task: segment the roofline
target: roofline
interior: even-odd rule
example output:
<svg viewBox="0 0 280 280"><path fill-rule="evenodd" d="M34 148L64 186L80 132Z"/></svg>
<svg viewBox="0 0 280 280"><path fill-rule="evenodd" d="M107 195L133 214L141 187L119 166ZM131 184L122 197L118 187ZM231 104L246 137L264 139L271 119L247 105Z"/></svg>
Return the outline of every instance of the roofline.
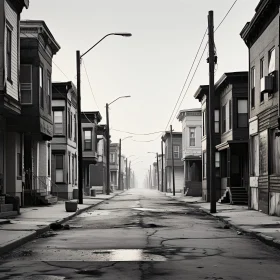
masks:
<svg viewBox="0 0 280 280"><path fill-rule="evenodd" d="M203 93L206 89L208 93L209 89L209 85L200 85L196 92L195 91L194 97L195 99L199 99L200 102L202 98L204 95Z"/></svg>
<svg viewBox="0 0 280 280"><path fill-rule="evenodd" d="M243 77L248 77L248 71L241 71L239 72L228 72L223 74L220 79L216 82L214 87L216 91L217 90L218 90L221 85L227 82L230 78Z"/></svg>
<svg viewBox="0 0 280 280"><path fill-rule="evenodd" d="M192 108L194 109L190 109L180 110L177 116L177 118L180 122L182 119L180 116L184 113L191 112L200 112L203 110L200 108Z"/></svg>
<svg viewBox="0 0 280 280"><path fill-rule="evenodd" d="M84 115L96 115L98 123L102 120L102 117L99 111L82 111L81 113ZM102 126L101 124L100 126ZM105 124L104 126L106 126Z"/></svg>

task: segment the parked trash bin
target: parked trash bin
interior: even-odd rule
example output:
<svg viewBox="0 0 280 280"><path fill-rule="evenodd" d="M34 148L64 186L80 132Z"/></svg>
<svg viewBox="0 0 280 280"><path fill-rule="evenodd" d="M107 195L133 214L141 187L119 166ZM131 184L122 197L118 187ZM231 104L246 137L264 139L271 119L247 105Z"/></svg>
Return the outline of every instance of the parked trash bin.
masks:
<svg viewBox="0 0 280 280"><path fill-rule="evenodd" d="M78 189L73 189L73 199L78 199Z"/></svg>
<svg viewBox="0 0 280 280"><path fill-rule="evenodd" d="M95 189L91 189L90 191L90 195L93 197L97 196L96 195L96 190Z"/></svg>

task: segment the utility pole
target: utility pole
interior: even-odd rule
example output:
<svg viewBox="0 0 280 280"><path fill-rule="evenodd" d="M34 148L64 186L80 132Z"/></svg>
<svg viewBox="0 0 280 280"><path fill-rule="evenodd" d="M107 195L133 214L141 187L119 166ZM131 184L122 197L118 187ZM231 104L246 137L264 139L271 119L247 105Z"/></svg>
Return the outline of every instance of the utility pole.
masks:
<svg viewBox="0 0 280 280"><path fill-rule="evenodd" d="M129 163L129 170L128 168L129 175L129 179L128 184L129 190L131 187L131 160Z"/></svg>
<svg viewBox="0 0 280 280"><path fill-rule="evenodd" d="M76 51L76 55L77 73L77 107L78 127L78 196L79 204L83 204L83 163L82 136L81 114L81 73L80 68L81 62L80 51Z"/></svg>
<svg viewBox="0 0 280 280"><path fill-rule="evenodd" d="M162 157L161 166L162 170L161 174L162 180L161 189L162 187L162 192L164 192L164 164L163 159L164 161L163 148L163 139L161 139L161 149Z"/></svg>
<svg viewBox="0 0 280 280"><path fill-rule="evenodd" d="M128 191L128 170L127 161L127 157L126 159L126 188Z"/></svg>
<svg viewBox="0 0 280 280"><path fill-rule="evenodd" d="M150 164L149 177L149 181L150 189L152 189L152 177L151 166Z"/></svg>
<svg viewBox="0 0 280 280"><path fill-rule="evenodd" d="M119 139L119 170L118 174L119 172L118 177L118 190L121 190L122 189L121 184L121 139Z"/></svg>
<svg viewBox="0 0 280 280"><path fill-rule="evenodd" d="M173 139L173 134L172 125L170 125L171 142L171 146L172 158L172 172L173 188L173 196L175 196L175 178L174 163L174 154Z"/></svg>
<svg viewBox="0 0 280 280"><path fill-rule="evenodd" d="M157 152L156 156L157 154L157 175L158 187L158 191L160 191L160 187L159 174L159 157Z"/></svg>
<svg viewBox="0 0 280 280"><path fill-rule="evenodd" d="M107 151L106 155L107 159L107 166L106 187L106 195L109 195L110 193L110 135L109 118L109 106L107 102L106 105L106 123L107 121L106 133L107 143L106 141L107 147Z"/></svg>
<svg viewBox="0 0 280 280"><path fill-rule="evenodd" d="M208 165L210 165L210 188L211 192L210 195L211 199L210 206L210 213L216 213L216 201L215 168L215 141L214 118L214 108L215 104L214 100L215 96L214 87L215 55L215 51L214 46L215 46L214 39L214 26L213 11L209 11L208 20L208 28L209 44L208 42L209 48L209 102L208 119L209 119L208 123L210 132L209 135L210 136L207 140L207 142L210 141L210 162L207 162Z"/></svg>

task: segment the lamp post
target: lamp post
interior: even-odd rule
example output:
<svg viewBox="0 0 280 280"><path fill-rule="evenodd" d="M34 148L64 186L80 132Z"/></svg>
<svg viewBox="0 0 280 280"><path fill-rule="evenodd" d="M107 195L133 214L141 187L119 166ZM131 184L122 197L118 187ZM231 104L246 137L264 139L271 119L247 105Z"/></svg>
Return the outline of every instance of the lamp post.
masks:
<svg viewBox="0 0 280 280"><path fill-rule="evenodd" d="M82 152L83 154L82 143L82 135L81 114L81 59L96 46L107 37L112 35L116 36L129 37L133 35L130 33L109 33L102 38L83 54L81 55L79 50L76 51L77 76L77 104L78 126L78 182L79 196L78 194L79 200L79 204L83 204L83 157Z"/></svg>
<svg viewBox="0 0 280 280"><path fill-rule="evenodd" d="M106 195L109 195L110 193L110 161L109 163L110 155L110 132L109 115L109 106L115 102L120 99L132 97L130 96L121 96L117 98L110 103L106 103L106 117L107 127L106 131L107 149L107 174L106 179L107 177L106 191Z"/></svg>
<svg viewBox="0 0 280 280"><path fill-rule="evenodd" d="M118 189L120 190L122 189L121 184L121 159L122 155L121 157L122 149L121 150L122 141L123 141L127 139L132 138L132 136L128 136L122 139L119 139L119 169L118 184Z"/></svg>
<svg viewBox="0 0 280 280"><path fill-rule="evenodd" d="M159 175L159 164L158 153L150 152L147 153L152 154L156 154L157 160L157 175L158 187L159 192L160 190Z"/></svg>

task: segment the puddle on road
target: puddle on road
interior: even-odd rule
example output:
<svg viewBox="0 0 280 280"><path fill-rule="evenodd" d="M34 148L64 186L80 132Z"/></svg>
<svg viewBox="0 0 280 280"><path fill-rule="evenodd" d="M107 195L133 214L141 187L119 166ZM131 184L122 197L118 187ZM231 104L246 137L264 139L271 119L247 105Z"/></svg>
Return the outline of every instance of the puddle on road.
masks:
<svg viewBox="0 0 280 280"><path fill-rule="evenodd" d="M179 213L183 212L181 213L185 213L187 211L181 210L179 208L179 210L175 208L176 209L165 209L149 208L132 208L133 210L142 211L152 212L161 213L174 212Z"/></svg>
<svg viewBox="0 0 280 280"><path fill-rule="evenodd" d="M85 212L79 215L79 217L85 217L83 218L87 217L102 216L106 216L110 215L110 211L106 210L99 210L97 211L89 212Z"/></svg>
<svg viewBox="0 0 280 280"><path fill-rule="evenodd" d="M166 258L160 255L158 255L152 254L141 249L118 249L114 250L94 250L92 253L94 257L94 260L96 257L100 261L164 261L167 259Z"/></svg>

